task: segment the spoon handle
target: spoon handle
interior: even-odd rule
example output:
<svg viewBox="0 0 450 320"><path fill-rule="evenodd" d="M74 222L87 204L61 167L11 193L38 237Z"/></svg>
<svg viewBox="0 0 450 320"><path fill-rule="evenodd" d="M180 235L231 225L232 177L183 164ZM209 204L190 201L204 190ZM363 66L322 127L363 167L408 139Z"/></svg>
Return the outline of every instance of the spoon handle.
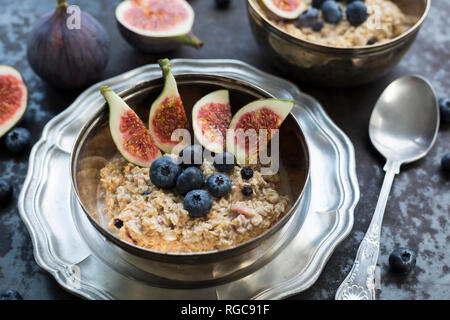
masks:
<svg viewBox="0 0 450 320"><path fill-rule="evenodd" d="M337 300L375 300L375 270L379 252L381 227L386 206L389 195L395 175L399 173L401 162L388 160L384 168L386 173L380 194L375 211L368 230L365 235L360 245L352 268L350 272L338 289L335 298Z"/></svg>

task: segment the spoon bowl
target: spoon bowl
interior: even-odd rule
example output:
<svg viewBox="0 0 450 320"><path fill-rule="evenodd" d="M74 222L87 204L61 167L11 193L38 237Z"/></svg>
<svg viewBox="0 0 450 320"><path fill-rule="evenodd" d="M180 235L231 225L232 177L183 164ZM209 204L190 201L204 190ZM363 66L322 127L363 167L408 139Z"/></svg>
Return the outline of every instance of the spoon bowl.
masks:
<svg viewBox="0 0 450 320"><path fill-rule="evenodd" d="M396 80L389 85L382 94L376 104L371 116L369 127L369 133L371 141L376 148L385 158L403 163L408 163L420 159L426 155L433 145L437 135L439 120L439 111L437 99L433 89L428 81L416 76L408 76Z"/></svg>

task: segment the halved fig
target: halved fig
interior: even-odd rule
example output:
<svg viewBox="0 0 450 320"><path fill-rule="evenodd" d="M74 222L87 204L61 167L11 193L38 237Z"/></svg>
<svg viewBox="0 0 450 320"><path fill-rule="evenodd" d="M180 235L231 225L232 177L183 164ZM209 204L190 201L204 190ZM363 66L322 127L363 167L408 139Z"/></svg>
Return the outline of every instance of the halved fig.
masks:
<svg viewBox="0 0 450 320"><path fill-rule="evenodd" d="M10 66L0 65L0 138L20 121L26 110L28 105L28 91L20 72Z"/></svg>
<svg viewBox="0 0 450 320"><path fill-rule="evenodd" d="M172 133L178 129L187 129L187 120L186 115L181 98L178 91L176 81L171 71L169 59L158 60L162 70L165 80L164 88L161 94L152 104L149 117L149 130L157 146L166 153L170 153L172 150L180 141L176 141L172 140Z"/></svg>
<svg viewBox="0 0 450 320"><path fill-rule="evenodd" d="M298 18L308 7L311 1L309 0L261 0L264 7L268 9L272 13L276 16L283 19L288 19L290 20Z"/></svg>
<svg viewBox="0 0 450 320"><path fill-rule="evenodd" d="M224 152L225 148L226 132L231 120L231 108L229 100L229 90L218 90L207 95L200 99L194 106L192 110L192 119L194 135L201 145L205 148L213 152L218 153Z"/></svg>
<svg viewBox="0 0 450 320"><path fill-rule="evenodd" d="M120 32L131 45L143 51L152 53L172 50L184 44L199 48L204 44L196 37L191 32L194 21L194 11L190 5L184 0L128 0L119 4L115 13Z"/></svg>
<svg viewBox="0 0 450 320"><path fill-rule="evenodd" d="M243 107L234 115L227 132L226 142L227 144L227 152L233 153L236 157L237 163L241 165L253 161L260 151L265 147L272 137L271 132L272 129L278 129L291 110L295 102L273 99L265 99L252 102ZM262 134L262 129L265 129L267 133L267 140ZM255 135L253 140L251 135Z"/></svg>
<svg viewBox="0 0 450 320"><path fill-rule="evenodd" d="M155 144L149 132L142 121L130 107L126 103L124 100L106 86L100 88L102 94L108 103L110 111L109 122L111 135L116 146L123 157L132 163L142 167L150 167L151 163L157 158L161 156L161 152Z"/></svg>

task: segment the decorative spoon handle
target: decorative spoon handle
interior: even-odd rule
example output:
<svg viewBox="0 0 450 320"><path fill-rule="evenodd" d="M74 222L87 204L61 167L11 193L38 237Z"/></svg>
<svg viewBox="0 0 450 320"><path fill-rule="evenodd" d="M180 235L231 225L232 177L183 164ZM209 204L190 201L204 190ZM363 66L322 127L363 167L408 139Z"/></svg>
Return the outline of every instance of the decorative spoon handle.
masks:
<svg viewBox="0 0 450 320"><path fill-rule="evenodd" d="M380 234L383 217L389 195L395 175L399 173L401 163L396 161L388 160L384 168L386 173L380 194L374 214L368 230L363 239L357 252L354 264L350 272L338 289L335 298L337 300L375 300L375 270L378 257L380 242Z"/></svg>

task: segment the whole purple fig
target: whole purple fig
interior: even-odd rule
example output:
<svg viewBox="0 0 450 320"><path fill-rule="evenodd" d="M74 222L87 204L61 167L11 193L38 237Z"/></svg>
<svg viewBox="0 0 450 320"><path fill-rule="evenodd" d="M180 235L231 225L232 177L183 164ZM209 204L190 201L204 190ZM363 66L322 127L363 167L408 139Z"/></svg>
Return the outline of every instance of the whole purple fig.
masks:
<svg viewBox="0 0 450 320"><path fill-rule="evenodd" d="M100 79L101 75L107 64L109 57L109 37L102 25L93 17L89 14L80 10L77 6L69 6L65 0L57 0L57 6L55 10L45 15L34 27L28 42L27 55L30 65L37 74L53 86L65 89L73 89L85 87Z"/></svg>

